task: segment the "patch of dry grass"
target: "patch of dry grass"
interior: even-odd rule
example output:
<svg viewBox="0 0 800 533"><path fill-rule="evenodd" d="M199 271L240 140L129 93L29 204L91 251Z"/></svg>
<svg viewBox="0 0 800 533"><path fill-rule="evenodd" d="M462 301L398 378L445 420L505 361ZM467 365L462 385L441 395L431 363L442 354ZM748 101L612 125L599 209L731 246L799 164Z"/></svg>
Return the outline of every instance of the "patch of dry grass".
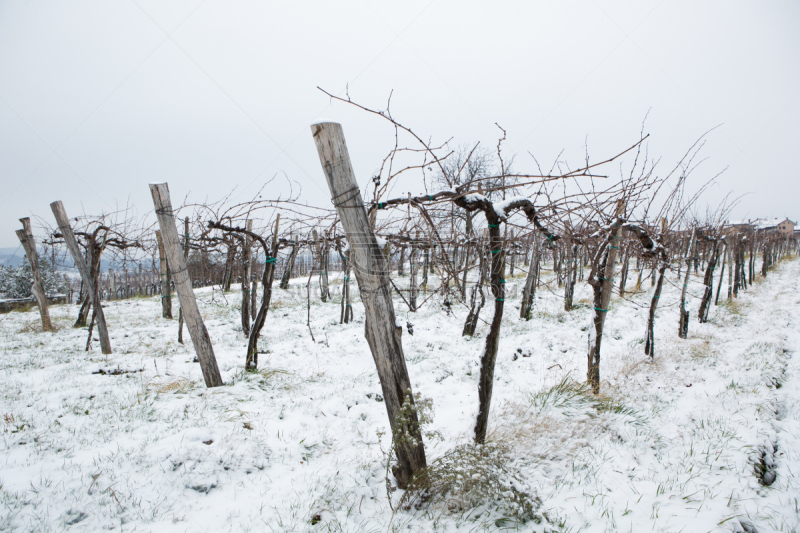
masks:
<svg viewBox="0 0 800 533"><path fill-rule="evenodd" d="M517 448L522 447L531 451L532 455L544 458L555 456L570 456L587 442L606 430L607 422L604 418L604 414L621 415L634 424L641 424L645 417L636 409L625 405L614 395L607 393L594 395L587 383L578 383L566 376L561 382L550 388L529 396L521 401L507 403L501 407L497 416L498 424L489 434L488 440ZM608 384L604 384L604 390L609 390Z"/></svg>
<svg viewBox="0 0 800 533"><path fill-rule="evenodd" d="M147 391L151 390L159 394L174 393L184 393L193 389L196 385L194 381L185 378L181 378L176 380L156 383L152 382L147 385Z"/></svg>
<svg viewBox="0 0 800 533"><path fill-rule="evenodd" d="M23 325L18 331L18 333L23 334L36 334L43 333L44 331L41 321L32 321ZM54 323L53 328L50 332L58 332L63 327Z"/></svg>

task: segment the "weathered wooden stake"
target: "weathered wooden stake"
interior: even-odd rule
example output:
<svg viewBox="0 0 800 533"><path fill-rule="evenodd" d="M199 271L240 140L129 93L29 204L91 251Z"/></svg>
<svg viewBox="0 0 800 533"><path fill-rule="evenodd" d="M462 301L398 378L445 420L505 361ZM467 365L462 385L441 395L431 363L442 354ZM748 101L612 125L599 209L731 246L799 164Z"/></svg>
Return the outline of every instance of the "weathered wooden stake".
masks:
<svg viewBox="0 0 800 533"><path fill-rule="evenodd" d="M184 223L184 257L188 264L188 259L190 246L189 223L189 218L185 216ZM179 321L178 342L183 345L183 332L184 318L183 311L182 307L179 307ZM140 266L140 276L141 274L141 263Z"/></svg>
<svg viewBox="0 0 800 533"><path fill-rule="evenodd" d="M96 285L81 253L69 222L69 218L61 201L51 202L51 209L55 217L61 233L73 259L75 265L78 269L82 278L87 291L88 297L95 310L96 321L100 340L102 353L107 355L112 353L110 341L103 311L96 289Z"/></svg>
<svg viewBox="0 0 800 533"><path fill-rule="evenodd" d="M350 245L350 257L365 310L365 335L375 362L395 442L395 448L398 464L393 470L399 486L406 487L415 474L423 472L426 467L426 458L401 341L402 328L397 326L391 295L387 260L378 244L369 222L358 185L352 168L341 125L334 123L323 123L310 126L334 204Z"/></svg>
<svg viewBox="0 0 800 533"><path fill-rule="evenodd" d="M155 232L158 246L159 256L159 269L161 289L162 318L172 319L172 310L171 293L169 269L161 232L157 230Z"/></svg>
<svg viewBox="0 0 800 533"><path fill-rule="evenodd" d="M24 249L31 268L33 283L31 287L31 291L37 303L40 313L43 329L45 331L54 331L50 317L47 297L42 276L39 267L39 260L35 241L30 224L30 220L28 217L19 219L23 226L23 230L17 230L16 233L19 240Z"/></svg>
<svg viewBox="0 0 800 533"><path fill-rule="evenodd" d="M289 289L289 283L299 249L299 244L297 236L292 236L293 245L282 275L279 288L284 290Z"/></svg>
<svg viewBox="0 0 800 533"><path fill-rule="evenodd" d="M193 291L186 261L181 248L167 183L149 185L160 227L164 245L168 259L173 266L173 275L176 289L190 335L201 366L206 386L211 387L224 385L219 371L210 338L201 316Z"/></svg>
<svg viewBox="0 0 800 533"><path fill-rule="evenodd" d="M535 291L536 289L539 265L539 255L538 232L532 236L531 253L531 257L529 263L529 267L525 283L522 294L522 298L520 308L520 318L527 320L532 319L532 310L535 298Z"/></svg>
<svg viewBox="0 0 800 533"><path fill-rule="evenodd" d="M688 335L689 312L686 308L686 295L694 250L695 240L695 229L693 229L691 235L689 245L687 249L686 265L687 267L684 277L681 295L681 305L679 310L680 314L679 327L679 337L685 339Z"/></svg>
<svg viewBox="0 0 800 533"><path fill-rule="evenodd" d="M252 263L251 259L253 240L248 234L244 238L244 242L241 256L243 273L241 282L242 288L242 295L241 318L244 336L249 337L250 332L251 316L250 308L251 298L251 291ZM253 220L247 220L246 227L247 231L252 231L253 224Z"/></svg>
<svg viewBox="0 0 800 533"><path fill-rule="evenodd" d="M350 294L350 280L351 270L349 258L349 244L347 249L342 249L341 240L337 240L336 245L342 264L343 279L341 303L340 323L348 323L352 320L353 316Z"/></svg>

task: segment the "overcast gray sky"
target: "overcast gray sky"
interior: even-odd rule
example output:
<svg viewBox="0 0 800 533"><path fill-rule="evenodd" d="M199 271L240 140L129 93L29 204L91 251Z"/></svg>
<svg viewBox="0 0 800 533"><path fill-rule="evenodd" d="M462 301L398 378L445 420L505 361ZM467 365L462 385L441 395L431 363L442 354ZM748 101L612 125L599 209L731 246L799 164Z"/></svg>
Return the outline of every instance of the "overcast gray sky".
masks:
<svg viewBox="0 0 800 533"><path fill-rule="evenodd" d="M354 100L381 108L392 90L392 113L416 131L437 140L496 144L498 121L508 132L507 150L519 152L520 167L529 167L526 152L551 162L563 148L568 159L581 160L586 137L595 160L635 143L646 111L651 153L663 156L665 170L707 129L723 123L710 137L698 180L730 167L707 198L713 203L729 191L750 194L734 216L797 216L798 171L795 159L800 141L800 3L795 1L573 0L554 2L484 2L437 0L381 2L182 0L0 1L0 247L18 245L13 232L22 216L52 217L48 203L61 199L70 213L107 211L130 200L141 213L153 208L146 183L168 180L174 198L219 198L235 187L245 199L275 173L283 172L302 185L306 200L327 205L327 190L309 130L309 124L328 119L342 123L360 183L369 179L390 147L392 133L380 120L328 99L316 86L341 94L347 84Z"/></svg>

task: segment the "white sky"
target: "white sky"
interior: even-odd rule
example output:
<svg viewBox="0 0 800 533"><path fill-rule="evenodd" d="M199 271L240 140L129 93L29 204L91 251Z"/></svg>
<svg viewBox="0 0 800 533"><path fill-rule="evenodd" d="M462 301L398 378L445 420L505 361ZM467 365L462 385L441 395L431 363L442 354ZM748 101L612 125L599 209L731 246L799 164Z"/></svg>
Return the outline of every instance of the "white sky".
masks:
<svg viewBox="0 0 800 533"><path fill-rule="evenodd" d="M341 94L347 84L352 98L373 107L383 107L391 89L393 115L432 140L496 145L498 121L508 132L507 152L518 151L517 168L532 170L527 151L550 163L563 148L570 161L581 160L586 136L595 161L635 143L645 113L652 107L645 130L651 134L650 152L663 157L663 172L707 129L724 124L710 136L698 181L730 166L708 198L713 204L727 192L750 193L733 216L788 216L797 222L798 172L794 159L800 143L800 3L791 1L569 0L554 2L482 2L439 0L392 2L232 1L228 0L46 1L0 0L0 246L16 246L17 218L36 215L52 220L49 203L61 199L71 215L110 209L129 200L143 213L152 208L147 182L168 181L175 202L185 197L218 199L236 186L245 200L274 173L283 172L302 185L305 199L326 206L329 198L308 125L318 121L341 121L360 183L369 179L390 147L392 132L378 119L329 100L316 86Z"/></svg>

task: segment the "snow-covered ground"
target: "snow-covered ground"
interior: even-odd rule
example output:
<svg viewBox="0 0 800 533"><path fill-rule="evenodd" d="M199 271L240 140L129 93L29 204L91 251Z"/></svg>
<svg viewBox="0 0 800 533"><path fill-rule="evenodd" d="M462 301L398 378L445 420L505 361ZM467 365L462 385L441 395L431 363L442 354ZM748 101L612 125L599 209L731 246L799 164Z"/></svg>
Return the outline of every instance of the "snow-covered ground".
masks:
<svg viewBox="0 0 800 533"><path fill-rule="evenodd" d="M39 332L37 311L0 315L0 434L0 531L425 531L518 529L524 531L800 531L800 303L800 261L783 261L733 303L712 307L709 324L697 324L695 301L688 340L678 340L677 275L671 273L656 324L657 356L652 364L643 356L643 338L651 283L628 301L614 299L608 316L601 371L603 396L595 397L585 390L587 332L591 314L586 284L578 284L575 311L564 313L560 289L540 289L531 322L517 318L521 277L511 277L497 367L490 428L491 458L482 462L468 444L477 404L477 363L488 325L482 323L474 340L460 336L467 310L455 304L448 314L437 296L414 314L395 303L400 323L413 322L413 336L404 330L403 345L414 390L434 406L425 447L429 463L460 481L472 480L507 505L465 506L464 493L426 506L401 506L402 491L387 492L386 474L391 435L373 362L363 334L363 309L355 302L355 323L340 326L338 296L333 303L311 302L311 337L306 322L305 290L276 291L265 329L258 373L243 372L245 348L238 312L238 293L198 292L226 387L206 389L190 343L176 344L177 321L161 319L158 298L108 302L106 312L114 355L102 356L97 341L90 352L84 351L86 331L72 329L77 306L56 306L51 310L57 333ZM525 523L513 520L513 506L524 500L538 517ZM689 292L700 295L699 278L694 279ZM488 321L492 312L488 304L481 317ZM493 490L492 475L502 482Z"/></svg>

